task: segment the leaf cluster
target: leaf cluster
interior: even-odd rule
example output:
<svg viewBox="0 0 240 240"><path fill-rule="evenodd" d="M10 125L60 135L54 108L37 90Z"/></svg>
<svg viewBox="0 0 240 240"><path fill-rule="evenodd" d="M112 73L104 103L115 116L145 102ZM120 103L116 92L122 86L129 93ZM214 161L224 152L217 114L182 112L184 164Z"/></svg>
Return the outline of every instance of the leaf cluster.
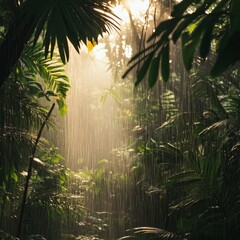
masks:
<svg viewBox="0 0 240 240"><path fill-rule="evenodd" d="M239 68L232 71L226 71L223 76L213 78L206 75L206 69L197 67L183 84L177 77L166 85L166 91L161 91L157 97L159 102L158 109L154 114L152 123L141 122L141 128L146 130L146 135L142 135L143 139L138 146L138 158L134 168L138 183L150 195L159 196L158 204L162 206L160 215L164 214L164 206L168 205L168 211L165 216L165 220L160 223L162 228L186 239L235 239L238 234L240 213L239 202L240 193L239 188L239 163L238 159L240 138L239 131L239 95L240 91L238 79L239 75ZM151 229L146 230L141 232L147 240ZM138 232L133 236L138 237ZM207 65L212 63L208 60ZM147 104L149 99L144 100Z"/></svg>
<svg viewBox="0 0 240 240"><path fill-rule="evenodd" d="M139 66L139 70L137 74L137 79L135 83L137 86L147 75L149 86L152 87L158 79L159 68L160 69L163 81L168 81L170 69L171 51L170 44L176 44L181 38L182 54L184 65L187 70L191 69L196 51L202 59L206 59L213 46L217 54L216 60L211 70L212 76L218 76L237 62L239 61L240 51L238 42L240 38L239 29L240 18L239 13L239 2L235 0L225 0L221 1L215 0L206 0L202 1L198 0L184 0L173 7L170 18L159 23L154 32L148 39L148 46L133 57L129 62L130 66L123 76L124 78L134 67Z"/></svg>
<svg viewBox="0 0 240 240"><path fill-rule="evenodd" d="M43 45L45 49L45 55L47 58L49 51L52 58L56 43L60 54L62 62L65 63L69 58L69 50L68 41L72 44L77 51L79 51L81 41L86 44L87 38L91 41L97 41L98 35L102 35L103 32L108 32L112 27L117 29L116 18L112 13L109 7L105 1L98 1L86 0L82 1L74 0L70 0L67 2L64 0L56 0L58 1L50 0L39 1L33 0L26 0L21 6L15 18L13 25L16 25L18 28L17 32L13 33L13 37L18 35L27 25L29 29L28 31L30 36L34 35L33 47L37 42L40 36L43 40Z"/></svg>

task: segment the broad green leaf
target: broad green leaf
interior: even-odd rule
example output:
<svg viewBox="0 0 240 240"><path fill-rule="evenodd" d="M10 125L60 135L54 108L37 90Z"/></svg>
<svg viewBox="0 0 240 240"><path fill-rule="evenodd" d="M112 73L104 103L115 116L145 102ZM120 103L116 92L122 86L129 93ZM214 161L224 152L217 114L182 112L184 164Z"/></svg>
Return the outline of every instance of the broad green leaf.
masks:
<svg viewBox="0 0 240 240"><path fill-rule="evenodd" d="M164 32L160 39L157 41L151 44L150 45L150 46L134 55L128 63L128 64L133 63L133 65L127 69L127 70L122 77L123 78L125 78L129 72L140 64L144 61L146 61L148 60L144 60L149 58L149 56L153 55L156 53L157 53L158 49L161 49L163 44L165 44L165 42L169 43L169 37L168 39L169 34L168 32ZM135 62L133 61L138 60ZM150 57L152 58L154 56ZM150 65L150 62L149 63Z"/></svg>
<svg viewBox="0 0 240 240"><path fill-rule="evenodd" d="M186 46L189 41L190 37L189 38L189 34L188 32L184 32L182 35L182 49L183 61L186 68L186 69L190 70L192 61L191 60L189 53L186 49Z"/></svg>
<svg viewBox="0 0 240 240"><path fill-rule="evenodd" d="M196 15L192 14L185 18L184 17L174 31L172 35L172 39L174 43L176 43L180 36L187 27L193 23L191 22L195 19Z"/></svg>
<svg viewBox="0 0 240 240"><path fill-rule="evenodd" d="M171 32L176 27L180 20L180 18L171 18L173 19L169 19L162 22L158 25L155 31L152 35L148 40L148 42L152 40L157 37L158 37L162 34L166 32L168 34L166 34L161 37L166 39L164 40L168 40L168 37Z"/></svg>
<svg viewBox="0 0 240 240"><path fill-rule="evenodd" d="M43 6L45 10L41 12L41 15L40 15L37 23L36 26L35 34L33 42L33 46L35 46L44 27L44 26L46 23L47 18L49 14L49 11L46 10L51 9L51 2L45 1L44 4L49 4L45 6L43 5L41 6Z"/></svg>
<svg viewBox="0 0 240 240"><path fill-rule="evenodd" d="M128 63L128 65L134 61L138 59L143 55L144 55L143 59L147 57L150 53L151 55L151 52L156 50L158 47L158 45L160 45L162 41L160 40L157 41L149 46L150 47L145 48L137 53L132 57Z"/></svg>
<svg viewBox="0 0 240 240"><path fill-rule="evenodd" d="M182 50L183 60L185 68L189 71L191 69L194 56L195 51L200 41L200 36L201 38L202 33L201 29L197 28L196 28L192 34L190 35L186 31L182 36Z"/></svg>
<svg viewBox="0 0 240 240"><path fill-rule="evenodd" d="M135 86L136 86L142 81L146 74L148 70L152 60L154 56L154 52L152 52L148 57L147 59L140 68L140 69L137 74L137 81L135 82Z"/></svg>
<svg viewBox="0 0 240 240"><path fill-rule="evenodd" d="M160 54L152 60L151 65L149 71L148 79L149 87L153 87L156 82L158 78L159 67L160 57L161 55Z"/></svg>
<svg viewBox="0 0 240 240"><path fill-rule="evenodd" d="M169 44L168 44L162 49L161 54L162 52L161 57L161 72L162 78L164 82L167 82L169 78L169 73L170 69L169 64Z"/></svg>
<svg viewBox="0 0 240 240"><path fill-rule="evenodd" d="M219 45L217 59L212 69L211 73L213 76L217 76L224 72L226 70L240 60L240 47L239 43L240 39L240 31L235 31L233 32L229 30L222 38Z"/></svg>
<svg viewBox="0 0 240 240"><path fill-rule="evenodd" d="M214 27L214 25L211 26L210 25L204 34L201 42L199 51L200 57L202 57L204 59L206 58L210 50L211 44L212 37L211 39L213 29Z"/></svg>
<svg viewBox="0 0 240 240"><path fill-rule="evenodd" d="M122 78L125 78L129 73L129 72L137 66L147 58L153 53L155 53L156 50L155 49L148 53L147 52L146 54L147 50L154 48L151 46L150 47L143 50L132 57L132 58L128 63L128 65L134 61L134 60L138 59L138 60L134 62L132 66L129 67L123 75Z"/></svg>

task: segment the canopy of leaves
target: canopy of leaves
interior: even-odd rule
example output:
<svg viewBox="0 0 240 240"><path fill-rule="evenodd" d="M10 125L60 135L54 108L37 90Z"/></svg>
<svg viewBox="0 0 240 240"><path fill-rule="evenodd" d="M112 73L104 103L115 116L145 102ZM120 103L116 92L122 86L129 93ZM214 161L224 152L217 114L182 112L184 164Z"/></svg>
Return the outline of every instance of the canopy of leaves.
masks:
<svg viewBox="0 0 240 240"><path fill-rule="evenodd" d="M81 42L86 43L87 38L93 41L93 40L97 41L98 36L103 34L103 32L109 32L113 28L117 28L116 18L109 8L107 1L80 0L25 0L18 8L8 29L5 39L0 47L0 56L1 54L0 66L1 86L9 75L13 66L15 65L20 56L25 44L33 37L33 45L35 45L40 36L43 40L43 44L46 57L49 53L52 58L54 50L57 44L62 62L65 63L69 57L69 41L77 51L79 51Z"/></svg>
<svg viewBox="0 0 240 240"><path fill-rule="evenodd" d="M148 81L150 87L154 85L158 78L159 69L160 69L163 81L168 81L169 77L170 61L170 43L176 44L181 38L183 61L186 69L190 71L194 58L195 52L198 51L201 58L206 59L212 46L215 48L217 55L215 62L211 70L211 74L215 76L219 75L240 60L240 2L236 0L184 0L174 6L171 14L171 18L161 22L156 28L154 32L148 39L148 47L137 53L129 62L130 66L123 77L125 77L135 66L140 66L137 76L136 85L142 81L148 73Z"/></svg>

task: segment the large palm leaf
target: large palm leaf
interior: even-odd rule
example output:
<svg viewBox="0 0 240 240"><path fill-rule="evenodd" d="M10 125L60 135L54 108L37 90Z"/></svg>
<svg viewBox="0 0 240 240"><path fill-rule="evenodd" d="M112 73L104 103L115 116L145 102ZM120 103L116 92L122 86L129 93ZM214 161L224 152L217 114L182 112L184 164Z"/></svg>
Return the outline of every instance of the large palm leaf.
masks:
<svg viewBox="0 0 240 240"><path fill-rule="evenodd" d="M46 97L49 101L51 96L54 96L57 101L59 107L60 113L65 114L66 110L65 98L70 87L69 79L65 74L65 70L64 66L61 61L59 55L55 53L52 58L49 57L45 58L44 51L42 47L41 48L41 43L37 43L35 47L26 46L20 58L20 60L17 64L19 71L23 71L23 78L21 78L21 82L30 90L30 95L32 92L32 98L34 94L38 97Z"/></svg>
<svg viewBox="0 0 240 240"><path fill-rule="evenodd" d="M2 85L9 75L13 66L19 58L25 44L33 37L35 44L40 36L42 37L46 57L49 52L52 57L54 49L57 43L57 45L61 58L64 63L69 59L69 41L73 45L76 50L79 51L81 41L85 43L87 37L91 42L92 39L97 40L98 36L103 34L103 32L109 32L112 27L116 29L116 18L112 13L106 1L80 0L26 0L19 8L13 20L5 39L0 48L0 53L1 57L0 62L0 77L1 75L0 87Z"/></svg>

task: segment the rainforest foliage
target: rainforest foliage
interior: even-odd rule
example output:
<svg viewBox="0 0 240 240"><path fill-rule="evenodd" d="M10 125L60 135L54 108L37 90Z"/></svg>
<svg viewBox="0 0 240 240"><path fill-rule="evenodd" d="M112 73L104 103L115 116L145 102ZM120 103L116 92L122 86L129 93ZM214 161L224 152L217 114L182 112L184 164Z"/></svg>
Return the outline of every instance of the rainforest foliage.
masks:
<svg viewBox="0 0 240 240"><path fill-rule="evenodd" d="M57 102L60 114L66 114L66 98L70 85L69 80L65 73L64 63L69 59L69 40L78 52L82 41L86 43L88 37L92 41L112 27L116 27L113 19L113 15L104 1L97 2L93 1L68 1L68 5L65 1L14 1L2 0L0 4L0 102L0 196L0 239L11 239L58 239L68 233L80 235L88 232L89 236L99 230L93 223L98 222L98 218L92 217L84 206L84 193L88 188L86 182L66 168L62 157L47 139L42 138L38 141L43 123L47 124L48 129L54 129L55 125L52 117L45 120L51 104ZM82 230L82 225L91 227Z"/></svg>
<svg viewBox="0 0 240 240"><path fill-rule="evenodd" d="M239 1L182 1L174 6L169 19L160 21L155 30L148 38L143 49L130 59L130 68L125 72L124 77L137 66L135 85L139 85L143 91L136 109L138 124L137 132L138 140L136 144L138 155L134 169L138 182L148 194L157 196L152 203L160 206L158 222L151 227L138 227L133 229L133 234L127 238L152 239L236 239L240 230L239 219L240 215L239 200L240 196L239 187L239 132L238 128L239 96L239 28L240 19L238 10ZM159 70L163 82L159 82ZM180 44L177 39L182 39ZM153 87L152 91L147 87Z"/></svg>
<svg viewBox="0 0 240 240"><path fill-rule="evenodd" d="M69 43L79 52L81 42L98 41L98 36L118 27L117 21L106 1L79 0L26 0L14 1L2 0L0 6L0 208L0 239L85 239L108 238L108 222L113 221L113 227L132 228L123 239L183 239L230 240L237 239L240 231L240 166L239 162L240 146L240 131L239 127L240 109L240 74L238 64L240 53L239 45L240 35L240 5L238 0L196 0L170 1L173 5L173 10L168 1L155 1L151 28L146 30L146 24L142 29L129 12L130 24L126 30L135 42L127 42L136 54L131 60L127 72L124 66L128 59L112 48L111 40L106 40L111 68L118 78L125 71L126 81L122 83L116 79L116 87L107 91L118 101L121 112L120 117L128 118L131 123L128 127L133 133L128 146L121 153L126 155L131 165L126 173L112 173L107 161L100 161L96 169L85 169L75 174L65 166L64 160L55 147L44 138L39 139L37 151L32 155L38 134L52 103L57 102L61 115L66 113L66 98L70 85L69 80L64 71L64 64L69 60ZM26 202L22 200L26 187L25 183L30 159L33 160L31 175ZM135 91L134 99L125 99L131 88L133 78L138 87ZM109 201L111 206L104 211L96 204L102 201ZM54 120L50 117L47 122L48 129L54 129ZM95 204L92 213L86 207L86 203L91 201ZM23 217L20 209L24 203L25 209ZM171 12L171 16L166 20L163 16ZM124 39L119 36L119 47ZM19 230L19 221L22 217L23 222ZM124 201L117 201L124 195ZM138 67L137 72L133 72L134 67ZM139 45L143 46L137 54Z"/></svg>
<svg viewBox="0 0 240 240"><path fill-rule="evenodd" d="M210 72L212 76L218 76L229 68L238 63L240 54L239 42L240 38L240 4L238 0L203 0L184 0L174 6L169 19L160 22L152 34L147 38L148 46L140 51L129 61L130 67L124 76L135 67L141 65L138 72L135 84L138 85L148 73L148 82L150 86L154 85L158 78L158 73L160 70L163 81L168 81L170 74L171 68L169 60L171 53L171 44L177 44L178 40L181 40L183 62L186 69L190 70L193 64L194 56L200 56L203 60L208 57L211 47L214 46L216 55Z"/></svg>

